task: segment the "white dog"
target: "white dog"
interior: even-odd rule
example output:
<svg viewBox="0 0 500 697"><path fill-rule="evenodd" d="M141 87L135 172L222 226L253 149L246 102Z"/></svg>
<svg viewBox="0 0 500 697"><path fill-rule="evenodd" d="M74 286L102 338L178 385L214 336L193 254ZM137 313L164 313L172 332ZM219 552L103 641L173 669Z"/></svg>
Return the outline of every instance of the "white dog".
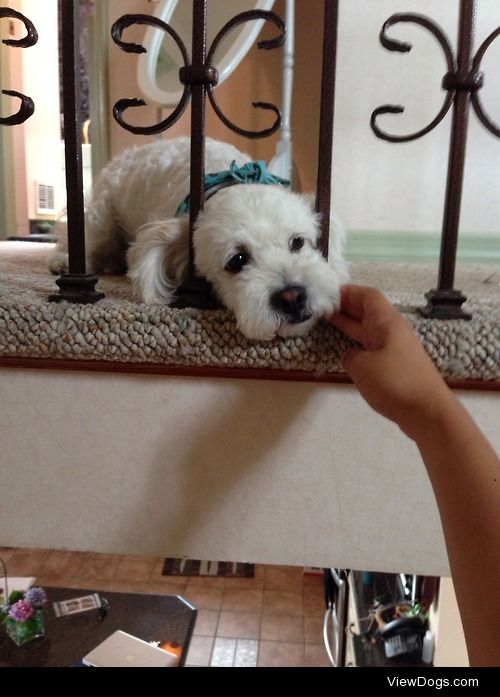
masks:
<svg viewBox="0 0 500 697"><path fill-rule="evenodd" d="M222 303L235 314L239 329L250 339L269 340L276 336L298 336L306 333L319 318L330 314L338 307L340 286L347 278L346 266L341 254L342 236L338 226L331 231L330 260L326 262L316 247L319 233L319 222L309 197L292 193L279 184L244 183L222 189L208 199L196 223L194 239L196 271L210 281ZM189 192L190 142L187 137L173 140L165 140L126 150L106 167L95 182L93 197L86 214L86 241L88 270L94 273L123 273L128 269L138 299L146 303L170 303L186 274L188 263L188 215L175 216L179 205ZM206 172L227 171L234 160L241 167L252 159L228 144L206 139ZM67 267L67 251L62 238L49 262L53 273L63 273Z"/></svg>

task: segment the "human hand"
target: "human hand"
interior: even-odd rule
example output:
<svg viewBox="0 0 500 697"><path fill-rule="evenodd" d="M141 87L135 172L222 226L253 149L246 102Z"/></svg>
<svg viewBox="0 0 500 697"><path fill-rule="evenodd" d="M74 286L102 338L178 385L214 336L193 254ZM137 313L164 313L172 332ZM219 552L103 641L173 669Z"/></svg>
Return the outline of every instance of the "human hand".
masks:
<svg viewBox="0 0 500 697"><path fill-rule="evenodd" d="M426 353L410 324L377 289L348 284L342 290L340 311L331 316L331 323L364 347L351 349L343 356L343 365L364 398L378 412L397 423L407 435L415 439L418 428L435 413L444 398L449 398L450 392L431 360Z"/></svg>

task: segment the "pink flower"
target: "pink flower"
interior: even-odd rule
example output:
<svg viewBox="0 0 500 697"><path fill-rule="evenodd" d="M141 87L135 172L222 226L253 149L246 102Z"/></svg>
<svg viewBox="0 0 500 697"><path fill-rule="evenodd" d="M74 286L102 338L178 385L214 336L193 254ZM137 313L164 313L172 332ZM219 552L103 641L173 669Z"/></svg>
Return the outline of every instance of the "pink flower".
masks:
<svg viewBox="0 0 500 697"><path fill-rule="evenodd" d="M20 622L24 622L31 618L34 613L34 609L32 605L27 601L23 600L19 600L10 608L9 613L9 617L16 621Z"/></svg>

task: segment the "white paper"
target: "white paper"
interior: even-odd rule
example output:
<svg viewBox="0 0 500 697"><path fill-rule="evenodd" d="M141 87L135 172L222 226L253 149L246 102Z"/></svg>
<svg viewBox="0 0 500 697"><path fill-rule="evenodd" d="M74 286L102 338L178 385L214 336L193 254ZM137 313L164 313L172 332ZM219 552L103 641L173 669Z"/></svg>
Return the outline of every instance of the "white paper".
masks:
<svg viewBox="0 0 500 697"><path fill-rule="evenodd" d="M32 586L35 581L35 577L13 577L7 576L7 584L8 594L15 590L23 592L27 590ZM0 579L0 596L3 596L6 600L5 580L5 576Z"/></svg>

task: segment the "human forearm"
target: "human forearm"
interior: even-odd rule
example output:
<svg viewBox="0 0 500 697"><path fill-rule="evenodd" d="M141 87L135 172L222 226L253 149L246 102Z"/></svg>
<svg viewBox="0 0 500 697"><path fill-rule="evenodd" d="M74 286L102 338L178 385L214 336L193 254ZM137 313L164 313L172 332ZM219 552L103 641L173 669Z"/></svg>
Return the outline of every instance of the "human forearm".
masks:
<svg viewBox="0 0 500 697"><path fill-rule="evenodd" d="M358 286L345 286L342 292L341 310L330 319L336 327L360 344L362 348L351 349L344 357L344 366L365 399L375 410L397 423L404 432L417 443L428 471L440 512L453 578L472 665L500 665L500 466L498 458L484 436L444 382L409 324L377 290Z"/></svg>
<svg viewBox="0 0 500 697"><path fill-rule="evenodd" d="M472 665L500 665L500 590L500 463L494 451L472 419L451 392L432 419L417 420L413 434L427 468L440 511L451 569Z"/></svg>

